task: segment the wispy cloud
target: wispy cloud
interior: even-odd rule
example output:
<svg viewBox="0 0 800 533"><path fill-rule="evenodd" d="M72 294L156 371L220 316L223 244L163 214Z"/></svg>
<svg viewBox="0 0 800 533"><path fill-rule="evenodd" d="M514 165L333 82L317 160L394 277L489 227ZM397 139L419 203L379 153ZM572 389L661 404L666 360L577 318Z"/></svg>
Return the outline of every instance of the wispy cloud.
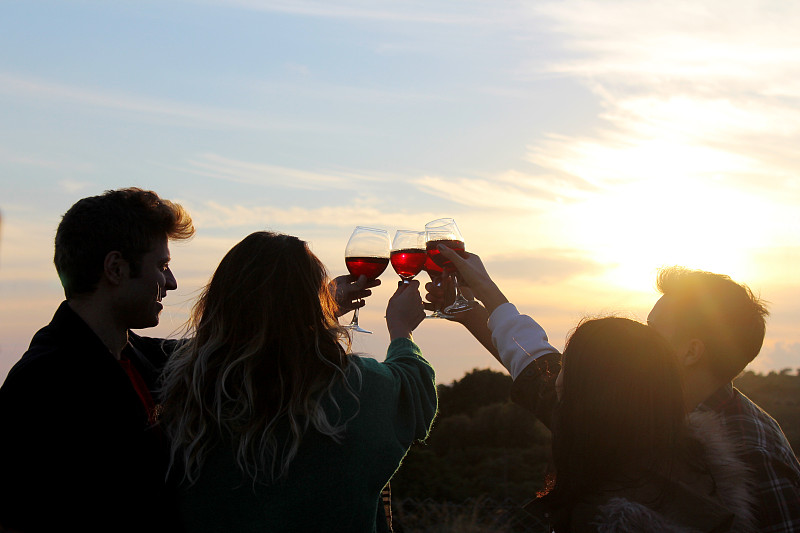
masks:
<svg viewBox="0 0 800 533"><path fill-rule="evenodd" d="M410 210L384 209L375 207L373 202L355 200L350 205L310 207L295 206L291 207L278 207L270 205L253 207L241 205L225 205L215 202L208 202L191 210L194 221L198 227L231 228L240 227L263 228L289 227L297 225L327 227L353 227L353 221L358 221L379 227L394 228L399 221L409 218L410 213L423 224L428 220L432 220L440 215L436 213L422 213Z"/></svg>
<svg viewBox="0 0 800 533"><path fill-rule="evenodd" d="M585 136L552 138L531 150L530 159L543 166L578 175L593 183L611 184L629 179L660 181L667 179L717 181L717 186L744 186L783 204L800 198L800 185L791 166L797 164L796 147L800 136L800 34L788 28L800 19L800 5L749 1L708 3L687 2L669 3L618 1L600 2L578 1L536 3L533 12L550 20L568 56L550 63L546 69L580 79L600 98L606 128Z"/></svg>
<svg viewBox="0 0 800 533"><path fill-rule="evenodd" d="M484 25L488 23L515 20L514 14L518 12L518 2L506 2L501 4L476 0L467 0L452 4L450 8L419 0L413 1L400 1L382 0L378 1L356 0L333 2L306 0L204 0L203 3L216 3L228 8L236 8L314 17L412 23L427 23L447 25Z"/></svg>
<svg viewBox="0 0 800 533"><path fill-rule="evenodd" d="M413 184L421 191L467 206L495 210L517 210L532 211L551 207L556 203L573 201L595 187L575 176L558 176L551 174L530 174L512 170L481 178L450 177L440 176L426 176L413 180Z"/></svg>
<svg viewBox="0 0 800 533"><path fill-rule="evenodd" d="M367 182L382 182L384 178L372 174L347 171L322 171L318 172L251 161L238 160L212 153L207 153L198 156L188 161L187 166L171 168L180 171L235 183L265 186L269 185L292 189L356 189Z"/></svg>
<svg viewBox="0 0 800 533"><path fill-rule="evenodd" d="M94 108L126 113L128 117L134 120L146 122L169 123L191 126L216 127L247 130L328 131L332 132L334 128L318 123L294 119L290 121L278 120L268 117L255 115L250 111L244 111L189 104L180 101L160 99L90 87L77 86L46 80L6 73L0 73L0 93L21 100L34 102L38 105L51 102L75 104Z"/></svg>
<svg viewBox="0 0 800 533"><path fill-rule="evenodd" d="M488 269L498 278L503 278L532 283L559 283L579 275L597 275L614 265L606 265L594 260L581 250L542 249L535 252L524 252L511 255L499 255L482 258Z"/></svg>

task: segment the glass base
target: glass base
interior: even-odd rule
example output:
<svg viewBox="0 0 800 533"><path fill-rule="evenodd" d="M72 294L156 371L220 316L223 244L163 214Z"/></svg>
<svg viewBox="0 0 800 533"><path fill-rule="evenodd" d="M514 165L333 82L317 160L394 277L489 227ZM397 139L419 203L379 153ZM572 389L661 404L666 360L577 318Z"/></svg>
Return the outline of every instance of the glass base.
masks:
<svg viewBox="0 0 800 533"><path fill-rule="evenodd" d="M426 314L425 319L449 319L453 318L453 316L442 311L437 310L432 313L433 314L427 315Z"/></svg>
<svg viewBox="0 0 800 533"><path fill-rule="evenodd" d="M467 311L472 309L472 305L465 299L459 300L457 300L443 310L445 313L450 314L458 313Z"/></svg>
<svg viewBox="0 0 800 533"><path fill-rule="evenodd" d="M362 333L371 334L374 332L364 329L357 324L352 324L352 323L345 326L344 327L353 331L354 331Z"/></svg>

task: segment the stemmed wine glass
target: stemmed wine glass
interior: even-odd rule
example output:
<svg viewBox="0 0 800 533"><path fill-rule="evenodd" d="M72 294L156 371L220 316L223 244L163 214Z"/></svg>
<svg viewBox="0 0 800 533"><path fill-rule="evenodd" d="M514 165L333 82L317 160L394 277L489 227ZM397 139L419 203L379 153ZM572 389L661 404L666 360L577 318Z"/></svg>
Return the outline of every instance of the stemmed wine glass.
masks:
<svg viewBox="0 0 800 533"><path fill-rule="evenodd" d="M444 218L429 222L426 226L426 244L427 254L433 262L444 270L444 274L452 279L455 290L455 301L442 311L448 314L461 312L471 309L472 305L462 294L459 286L457 272L450 261L445 258L438 249L438 245L443 245L463 255L465 247L463 236L452 218Z"/></svg>
<svg viewBox="0 0 800 533"><path fill-rule="evenodd" d="M404 283L408 283L412 279L423 269L427 259L425 232L421 231L405 230L397 230L393 239L390 256L390 260L393 267L396 272L402 279Z"/></svg>
<svg viewBox="0 0 800 533"><path fill-rule="evenodd" d="M346 246L345 255L345 263L350 274L358 277L364 274L370 281L375 279L388 267L390 251L390 239L387 231L369 227L357 226L352 233ZM344 327L367 334L372 332L360 327L358 323L358 316L359 308L355 308L351 323Z"/></svg>
<svg viewBox="0 0 800 533"><path fill-rule="evenodd" d="M432 282L438 287L442 287L443 283L444 269L435 263L432 258L428 255L426 250L426 260L423 266L423 270L427 272ZM425 319L432 319L436 318L443 319L448 319L453 317L445 313L441 309L441 305L437 305L434 310L430 315L426 315ZM428 223L436 225L436 223L441 221L441 219Z"/></svg>

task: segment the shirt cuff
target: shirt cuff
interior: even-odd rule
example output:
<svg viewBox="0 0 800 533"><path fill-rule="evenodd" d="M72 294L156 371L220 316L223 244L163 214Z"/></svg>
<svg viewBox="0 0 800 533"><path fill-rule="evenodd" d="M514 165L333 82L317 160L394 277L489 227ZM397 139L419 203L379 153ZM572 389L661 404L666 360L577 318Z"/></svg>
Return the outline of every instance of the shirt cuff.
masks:
<svg viewBox="0 0 800 533"><path fill-rule="evenodd" d="M504 303L497 307L490 316L487 324L492 335L492 341L498 352L500 360L513 379L516 379L529 364L542 355L559 352L548 342L546 333L542 327L529 316L520 314L515 306L510 303Z"/></svg>

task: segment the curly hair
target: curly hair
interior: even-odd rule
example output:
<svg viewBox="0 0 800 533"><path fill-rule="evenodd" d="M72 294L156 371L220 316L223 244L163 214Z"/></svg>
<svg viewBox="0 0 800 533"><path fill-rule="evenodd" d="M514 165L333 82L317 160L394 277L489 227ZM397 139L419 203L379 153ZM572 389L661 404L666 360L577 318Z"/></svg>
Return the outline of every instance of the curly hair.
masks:
<svg viewBox="0 0 800 533"><path fill-rule="evenodd" d="M324 266L303 241L292 236L263 231L249 235L226 254L192 310L189 325L192 338L179 348L168 363L163 376L161 423L171 441L171 470L177 466L190 483L195 482L211 449L220 442L231 442L238 467L254 481L260 476L276 479L284 475L297 452L304 434L310 427L337 440L342 436L347 421L336 416L340 412L331 392L339 382L358 400L345 379L349 361L350 338L335 316L336 305ZM325 401L334 408L327 411L322 407ZM288 441L284 436L288 426Z"/></svg>

